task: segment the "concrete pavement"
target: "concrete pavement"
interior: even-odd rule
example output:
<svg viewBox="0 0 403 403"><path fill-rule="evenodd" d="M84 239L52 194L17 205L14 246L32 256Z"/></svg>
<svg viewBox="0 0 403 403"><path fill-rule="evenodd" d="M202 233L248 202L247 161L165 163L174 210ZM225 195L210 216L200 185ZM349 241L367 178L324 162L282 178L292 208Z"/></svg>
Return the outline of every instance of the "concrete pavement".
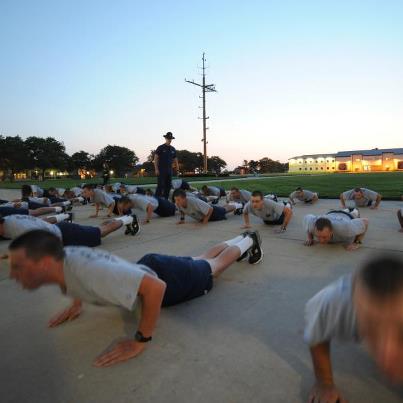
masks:
<svg viewBox="0 0 403 403"><path fill-rule="evenodd" d="M174 307L163 309L153 340L146 351L137 358L107 369L98 369L91 366L95 357L113 342L123 337L132 337L136 329L136 316L120 309L85 305L83 314L76 320L51 330L45 326L49 318L70 303L56 287L46 287L35 292L23 291L7 278L8 269L4 261L0 267L0 295L1 317L0 334L1 356L0 397L2 402L195 402L305 402L314 379L308 350L302 339L304 306L307 300L328 283L351 271L366 257L384 249L403 254L403 234L399 233L396 212L401 203L383 201L379 210L361 209L361 216L370 218L369 230L362 248L351 253L336 245L307 247L303 245L304 235L301 224L303 215L309 213L318 214L339 206L337 200L324 200L313 206L299 205L294 208L294 216L286 233L279 235L252 217L253 226L261 231L266 259L260 265L251 266L246 263L237 263L222 275L208 295ZM174 218L156 218L135 237L123 235L123 231L118 231L103 239L102 247L132 261L137 261L144 253L155 252L179 255L196 255L217 242L231 238L241 232L241 217L230 215L225 222L211 223L205 228L195 228L192 224L176 227ZM362 347L335 343L333 355L336 382L350 402L403 402L403 389L391 386L386 382ZM75 207L76 222L92 225L99 224L103 219L89 219L93 206ZM0 241L0 254L6 251L8 242ZM0 190L0 198L8 198L12 193Z"/></svg>

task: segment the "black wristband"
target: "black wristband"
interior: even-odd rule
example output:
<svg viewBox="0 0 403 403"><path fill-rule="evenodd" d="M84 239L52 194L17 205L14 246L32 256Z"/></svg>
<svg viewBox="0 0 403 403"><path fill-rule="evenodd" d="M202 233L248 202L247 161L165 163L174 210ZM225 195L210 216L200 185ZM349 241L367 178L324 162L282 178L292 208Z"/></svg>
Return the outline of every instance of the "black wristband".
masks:
<svg viewBox="0 0 403 403"><path fill-rule="evenodd" d="M152 340L152 336L148 337L144 337L142 333L143 332L137 331L135 334L135 340L142 343L146 343L151 341Z"/></svg>

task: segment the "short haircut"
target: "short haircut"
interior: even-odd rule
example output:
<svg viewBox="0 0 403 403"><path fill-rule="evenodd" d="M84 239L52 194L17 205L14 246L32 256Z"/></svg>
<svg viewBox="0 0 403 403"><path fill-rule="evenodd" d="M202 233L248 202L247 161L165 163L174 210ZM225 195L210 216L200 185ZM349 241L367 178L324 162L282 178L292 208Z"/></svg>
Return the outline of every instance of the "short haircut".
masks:
<svg viewBox="0 0 403 403"><path fill-rule="evenodd" d="M358 272L358 278L367 289L373 294L379 297L383 297L395 295L403 290L403 259L396 256L388 255L381 255L374 257L367 261Z"/></svg>
<svg viewBox="0 0 403 403"><path fill-rule="evenodd" d="M94 186L90 184L84 184L86 185L82 186L82 189L93 190L94 188Z"/></svg>
<svg viewBox="0 0 403 403"><path fill-rule="evenodd" d="M258 190L254 190L256 191L253 191L251 196L254 197L258 197L262 199L264 198L264 196L262 192Z"/></svg>
<svg viewBox="0 0 403 403"><path fill-rule="evenodd" d="M32 192L32 189L30 185L25 185L27 184L23 185L22 184L21 191L22 197L25 198L31 196Z"/></svg>
<svg viewBox="0 0 403 403"><path fill-rule="evenodd" d="M9 250L11 251L19 249L24 249L27 257L34 260L38 260L46 256L50 256L58 260L62 260L65 256L62 241L55 235L47 231L41 230L34 230L25 233L12 241L9 246Z"/></svg>
<svg viewBox="0 0 403 403"><path fill-rule="evenodd" d="M354 192L362 192L362 189L360 187L356 187L355 189L354 187Z"/></svg>
<svg viewBox="0 0 403 403"><path fill-rule="evenodd" d="M186 198L186 192L184 190L180 189L176 189L173 193L173 198L177 197Z"/></svg>
<svg viewBox="0 0 403 403"><path fill-rule="evenodd" d="M239 192L239 188L237 187L233 187L229 190Z"/></svg>
<svg viewBox="0 0 403 403"><path fill-rule="evenodd" d="M295 191L303 191L303 188L299 186L299 187L296 188Z"/></svg>
<svg viewBox="0 0 403 403"><path fill-rule="evenodd" d="M122 196L118 201L118 204L126 204L131 202L131 199L130 198L126 196Z"/></svg>
<svg viewBox="0 0 403 403"><path fill-rule="evenodd" d="M315 227L318 231L322 231L323 230L326 228L332 230L332 225L331 221L327 218L323 217L321 217L317 219L315 223Z"/></svg>

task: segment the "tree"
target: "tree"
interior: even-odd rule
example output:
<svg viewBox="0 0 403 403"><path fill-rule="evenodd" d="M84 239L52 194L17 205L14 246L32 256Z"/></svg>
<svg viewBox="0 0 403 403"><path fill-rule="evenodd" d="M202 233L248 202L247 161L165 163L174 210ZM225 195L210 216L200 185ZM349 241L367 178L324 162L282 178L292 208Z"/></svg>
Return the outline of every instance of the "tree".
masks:
<svg viewBox="0 0 403 403"><path fill-rule="evenodd" d="M92 168L94 156L85 151L78 151L80 152L73 153L70 158L71 158L71 164L74 169L79 170L88 170Z"/></svg>
<svg viewBox="0 0 403 403"><path fill-rule="evenodd" d="M100 153L95 157L94 161L94 165L96 169L101 170L104 163L108 164L109 168L115 171L117 176L124 176L124 174L133 169L136 164L139 160L134 151L127 148L115 145L108 145L100 151Z"/></svg>
<svg viewBox="0 0 403 403"><path fill-rule="evenodd" d="M211 156L213 157L209 157L207 162L208 164L208 170L216 173L217 175L221 173L221 170L227 166L227 164L224 160L217 156Z"/></svg>
<svg viewBox="0 0 403 403"><path fill-rule="evenodd" d="M0 168L4 173L2 180L6 180L7 175L12 182L14 179L14 174L18 171L24 170L28 167L29 163L26 146L24 142L20 136L0 136Z"/></svg>
<svg viewBox="0 0 403 403"><path fill-rule="evenodd" d="M65 151L65 147L63 143L51 137L43 138L33 136L28 138L24 141L26 146L30 163L30 168L37 168L41 170L42 174L42 178L44 178L46 169L54 168L60 170L67 169L69 157Z"/></svg>
<svg viewBox="0 0 403 403"><path fill-rule="evenodd" d="M186 150L177 150L176 153L178 159L181 172L190 172L194 173L197 170L203 170L203 155L199 152L193 152Z"/></svg>

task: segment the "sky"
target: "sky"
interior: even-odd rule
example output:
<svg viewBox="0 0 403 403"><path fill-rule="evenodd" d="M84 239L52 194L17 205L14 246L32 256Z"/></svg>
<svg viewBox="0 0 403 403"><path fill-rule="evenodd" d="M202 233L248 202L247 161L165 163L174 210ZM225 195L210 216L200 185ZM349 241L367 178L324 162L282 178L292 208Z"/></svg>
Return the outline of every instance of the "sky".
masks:
<svg viewBox="0 0 403 403"><path fill-rule="evenodd" d="M0 0L0 135L51 136L64 142L68 153L84 150L94 154L109 143L132 148L142 162L163 140L162 135L171 130L176 138L173 144L177 149L202 151L201 94L199 88L186 83L185 79L200 81L202 51L207 53L207 84L214 83L218 92L207 95L208 133L208 155L220 155L232 169L246 160L267 157L284 162L296 155L356 149L403 147L403 2L399 0L273 1L133 1L53 1Z"/></svg>

